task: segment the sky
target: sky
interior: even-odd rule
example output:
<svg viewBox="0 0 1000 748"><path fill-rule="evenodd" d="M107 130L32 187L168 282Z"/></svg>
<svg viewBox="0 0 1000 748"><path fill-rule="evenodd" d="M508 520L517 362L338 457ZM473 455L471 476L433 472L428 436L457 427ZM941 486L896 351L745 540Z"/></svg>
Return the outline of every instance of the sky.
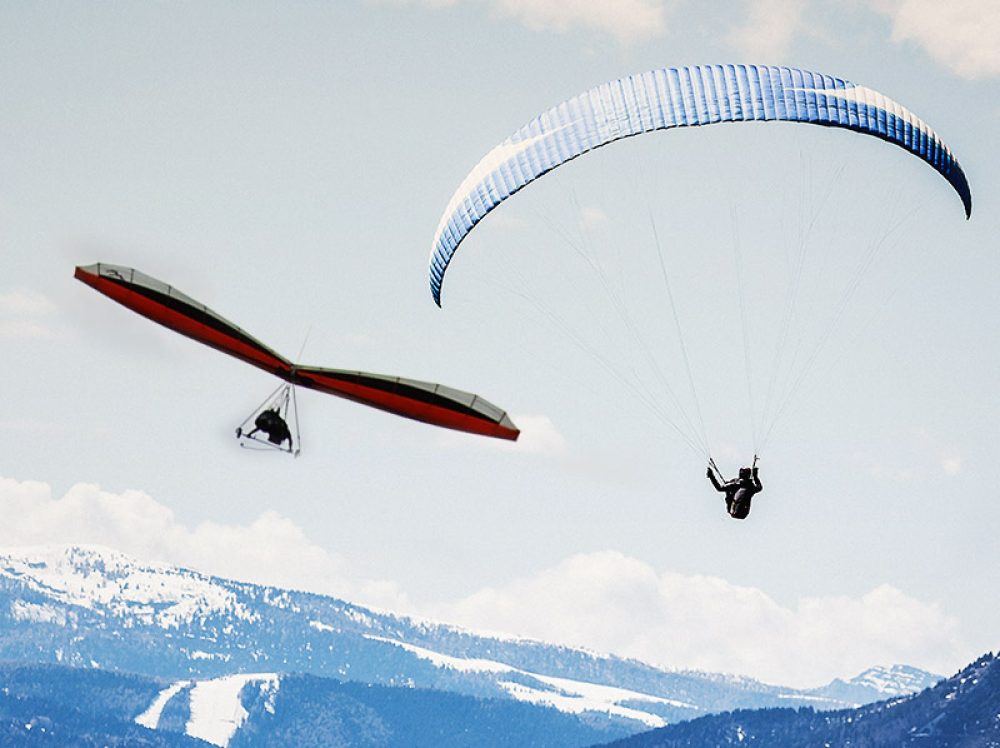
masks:
<svg viewBox="0 0 1000 748"><path fill-rule="evenodd" d="M812 686L879 664L905 663L948 674L999 644L1000 508L992 488L1000 431L996 218L1000 164L992 137L1000 123L1000 10L989 0L742 1L592 0L346 0L340 3L6 4L0 7L0 352L0 482L0 546L92 543L225 576L328 593L387 610L634 657L662 666L739 673L787 685ZM544 109L604 81L659 67L717 62L787 64L835 75L881 91L926 119L958 156L973 188L972 220L943 178L903 150L856 134L791 124L723 126L653 134L603 148L552 173L501 206L472 233L450 268L439 310L427 286L427 258L438 218L466 173L497 143ZM73 280L73 267L99 261L126 265L173 284L282 353L310 364L402 375L475 392L507 410L523 432L517 445L448 432L311 392L298 393L304 452L297 459L240 450L232 430L278 384L266 374L151 324ZM714 459L729 474L760 450L763 491L746 522L731 521L704 476L706 455L676 433L683 420L668 391L705 430ZM787 401L765 440L762 408Z"/></svg>

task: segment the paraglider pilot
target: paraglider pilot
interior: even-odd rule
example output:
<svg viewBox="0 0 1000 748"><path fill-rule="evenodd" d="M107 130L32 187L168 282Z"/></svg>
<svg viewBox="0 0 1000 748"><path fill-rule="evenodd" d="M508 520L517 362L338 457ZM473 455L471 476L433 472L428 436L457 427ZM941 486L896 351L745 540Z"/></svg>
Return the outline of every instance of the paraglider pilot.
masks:
<svg viewBox="0 0 1000 748"><path fill-rule="evenodd" d="M291 449L293 445L289 427L276 408L269 408L260 412L254 422L255 428L247 435L250 439L259 431L264 431L267 435L268 441L275 445L280 446L287 440Z"/></svg>
<svg viewBox="0 0 1000 748"><path fill-rule="evenodd" d="M718 469L711 460L706 474L717 491L724 493L727 510L730 516L735 519L745 519L750 511L752 497L763 490L758 474L755 458L753 467L740 467L738 478L720 483L720 477L716 475Z"/></svg>

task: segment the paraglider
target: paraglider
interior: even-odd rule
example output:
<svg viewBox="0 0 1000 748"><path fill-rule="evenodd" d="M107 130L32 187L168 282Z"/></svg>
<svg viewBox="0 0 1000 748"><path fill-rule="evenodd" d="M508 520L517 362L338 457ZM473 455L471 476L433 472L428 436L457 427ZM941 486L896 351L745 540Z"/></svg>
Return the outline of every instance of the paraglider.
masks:
<svg viewBox="0 0 1000 748"><path fill-rule="evenodd" d="M285 383L236 430L242 444L247 440L293 453L298 453L299 441L291 435L297 428L295 421L294 387L299 386L330 394L411 419L446 428L507 440L516 440L520 432L504 411L476 395L433 383L358 371L303 366L289 361L204 305L165 283L132 268L104 263L76 267L75 277L105 295L132 310L174 331L221 351L279 377ZM257 432L267 434L263 439Z"/></svg>
<svg viewBox="0 0 1000 748"><path fill-rule="evenodd" d="M698 127L717 123L780 122L810 124L842 129L892 143L928 164L946 181L960 198L966 218L971 217L972 197L967 179L956 157L932 128L905 107L874 90L839 78L789 67L750 65L702 65L651 70L596 86L538 115L488 152L465 177L448 202L433 237L429 261L429 285L434 302L441 307L444 276L465 238L492 210L533 181L592 150L626 138L662 130ZM690 419L681 411L680 424L660 414L693 450L712 459L694 385L662 254L659 263L680 341L678 347L690 384L697 418ZM731 516L745 518L753 495L761 490L754 465L732 482L708 469L714 486L726 494ZM765 442L803 374L787 377L789 390L772 396L770 384L765 409L770 421L761 428ZM631 328L626 305L618 304L619 317ZM745 356L750 356L746 319L743 326ZM613 368L607 356L596 356L605 369ZM786 336L779 335L777 361ZM816 354L803 356L808 368ZM753 424L755 453L758 449L756 428ZM747 390L752 389L747 362ZM786 309L794 310L794 294ZM743 312L742 285L738 296ZM644 397L641 387L630 388Z"/></svg>
<svg viewBox="0 0 1000 748"><path fill-rule="evenodd" d="M710 460L706 473L715 489L724 494L727 511L733 519L744 519L749 515L752 497L763 490L755 457L753 466L740 467L737 478L725 481L713 460Z"/></svg>

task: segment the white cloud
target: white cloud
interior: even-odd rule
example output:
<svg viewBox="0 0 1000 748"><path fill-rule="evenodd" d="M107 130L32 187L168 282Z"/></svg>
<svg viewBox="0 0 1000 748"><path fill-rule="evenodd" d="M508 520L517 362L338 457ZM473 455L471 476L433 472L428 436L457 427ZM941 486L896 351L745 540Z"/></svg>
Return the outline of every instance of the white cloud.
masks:
<svg viewBox="0 0 1000 748"><path fill-rule="evenodd" d="M795 607L783 607L759 589L738 586L718 578L658 572L644 562L610 551L574 556L553 567L500 588L484 589L454 604L438 606L434 615L458 624L608 651L667 666L739 673L786 685L815 686L837 677L850 676L876 663L908 663L947 673L958 659L957 622L932 605L915 599L885 584L857 598L833 596L800 599Z"/></svg>
<svg viewBox="0 0 1000 748"><path fill-rule="evenodd" d="M531 30L561 33L581 29L608 34L623 44L642 42L660 35L666 30L667 19L673 4L670 0L616 0L612 3L605 0L475 0L488 6L496 16L514 19ZM434 8L442 8L473 0L409 0ZM402 3L408 0L395 0Z"/></svg>
<svg viewBox="0 0 1000 748"><path fill-rule="evenodd" d="M582 207L579 216L579 224L582 229L587 230L603 229L607 227L609 220L607 213L599 207L594 206Z"/></svg>
<svg viewBox="0 0 1000 748"><path fill-rule="evenodd" d="M793 38L802 29L802 17L806 0L749 0L747 4L747 16L743 25L732 30L726 40L735 47L748 63L783 63Z"/></svg>
<svg viewBox="0 0 1000 748"><path fill-rule="evenodd" d="M871 0L872 9L892 19L892 41L897 42L911 42L924 47L930 56L962 77L976 78L1000 75L1000 3L992 0Z"/></svg>
<svg viewBox="0 0 1000 748"><path fill-rule="evenodd" d="M56 306L45 295L38 292L16 290L0 294L0 313L9 314L36 315L45 315L54 313Z"/></svg>
<svg viewBox="0 0 1000 748"><path fill-rule="evenodd" d="M880 480L903 484L914 482L922 477L922 471L913 465L892 464L887 461L876 460L871 454L859 451L852 454L852 459L874 478Z"/></svg>
<svg viewBox="0 0 1000 748"><path fill-rule="evenodd" d="M515 18L532 30L564 32L572 30L577 27L607 33L623 43L641 42L658 36L665 31L668 11L664 0L618 0L611 2L604 0L494 0L493 5L500 13Z"/></svg>
<svg viewBox="0 0 1000 748"><path fill-rule="evenodd" d="M521 434L517 443L521 451L542 455L559 456L564 456L569 452L564 438L548 416L542 415L517 415L513 417L515 423L521 430Z"/></svg>
<svg viewBox="0 0 1000 748"><path fill-rule="evenodd" d="M926 479L931 471L929 467L937 465L947 476L960 474L962 467L961 453L956 447L936 436L926 429L921 429L907 436L895 438L891 446L880 449L877 457L872 453L857 451L852 456L853 460L873 477L898 483L909 483Z"/></svg>
<svg viewBox="0 0 1000 748"><path fill-rule="evenodd" d="M56 312L56 305L46 296L38 292L19 290L0 293L0 338L27 338L52 337L55 333L50 323Z"/></svg>
<svg viewBox="0 0 1000 748"><path fill-rule="evenodd" d="M517 442L495 439L489 439L456 431L442 431L438 433L438 443L442 446L448 448L470 447L484 449L513 450L524 453L550 457L565 457L570 453L565 439L547 415L510 414L511 419L521 432Z"/></svg>
<svg viewBox="0 0 1000 748"><path fill-rule="evenodd" d="M508 633L628 656L663 666L739 673L786 685L812 686L856 673L874 664L906 663L948 673L965 653L957 644L956 621L931 605L884 584L859 597L834 596L803 598L793 607L782 606L760 589L737 586L719 578L658 571L643 561L612 551L575 555L552 567L497 588L487 588L458 601L418 606L394 582L365 579L353 573L345 560L311 541L300 526L271 510L244 524L201 523L192 528L179 522L172 511L142 491L107 492L92 484L78 484L56 499L46 483L0 478L0 546L95 545L110 547L144 561L173 564L229 578L325 593L380 609L425 616L479 630Z"/></svg>
<svg viewBox="0 0 1000 748"><path fill-rule="evenodd" d="M52 545L57 544L96 545L113 548L144 561L173 564L224 577L329 594L371 606L395 609L405 608L409 603L393 584L382 581L362 579L352 574L344 560L310 541L301 527L275 512L266 511L245 525L203 522L191 529L178 521L171 510L142 491L128 490L118 494L102 490L94 484L76 484L60 498L53 498L50 487L44 483L0 478L0 546Z"/></svg>
<svg viewBox="0 0 1000 748"><path fill-rule="evenodd" d="M948 475L956 475L960 473L962 468L962 460L959 450L936 436L927 429L922 429L917 434L918 443L924 449L935 455L942 471Z"/></svg>

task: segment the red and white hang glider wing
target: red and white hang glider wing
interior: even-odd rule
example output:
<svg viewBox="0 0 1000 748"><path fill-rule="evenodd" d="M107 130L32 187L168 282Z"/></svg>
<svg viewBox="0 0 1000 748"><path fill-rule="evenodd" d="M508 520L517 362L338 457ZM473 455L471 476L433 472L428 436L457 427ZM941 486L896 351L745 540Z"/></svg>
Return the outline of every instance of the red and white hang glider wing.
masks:
<svg viewBox="0 0 1000 748"><path fill-rule="evenodd" d="M98 291L128 308L172 330L264 370L294 384L334 395L401 416L434 425L481 435L510 440L518 439L519 431L504 411L478 396L441 385L397 377L354 371L297 366L206 306L167 284L132 268L102 263L76 267L75 277Z"/></svg>
<svg viewBox="0 0 1000 748"><path fill-rule="evenodd" d="M207 307L171 286L134 269L105 263L98 263L90 266L78 266L74 274L76 278L130 309L170 329L281 377L286 378L291 373L292 363Z"/></svg>
<svg viewBox="0 0 1000 748"><path fill-rule="evenodd" d="M480 397L442 385L397 377L354 371L296 366L292 380L295 384L335 395L403 416L439 426L481 435L516 441L520 432L504 411Z"/></svg>

